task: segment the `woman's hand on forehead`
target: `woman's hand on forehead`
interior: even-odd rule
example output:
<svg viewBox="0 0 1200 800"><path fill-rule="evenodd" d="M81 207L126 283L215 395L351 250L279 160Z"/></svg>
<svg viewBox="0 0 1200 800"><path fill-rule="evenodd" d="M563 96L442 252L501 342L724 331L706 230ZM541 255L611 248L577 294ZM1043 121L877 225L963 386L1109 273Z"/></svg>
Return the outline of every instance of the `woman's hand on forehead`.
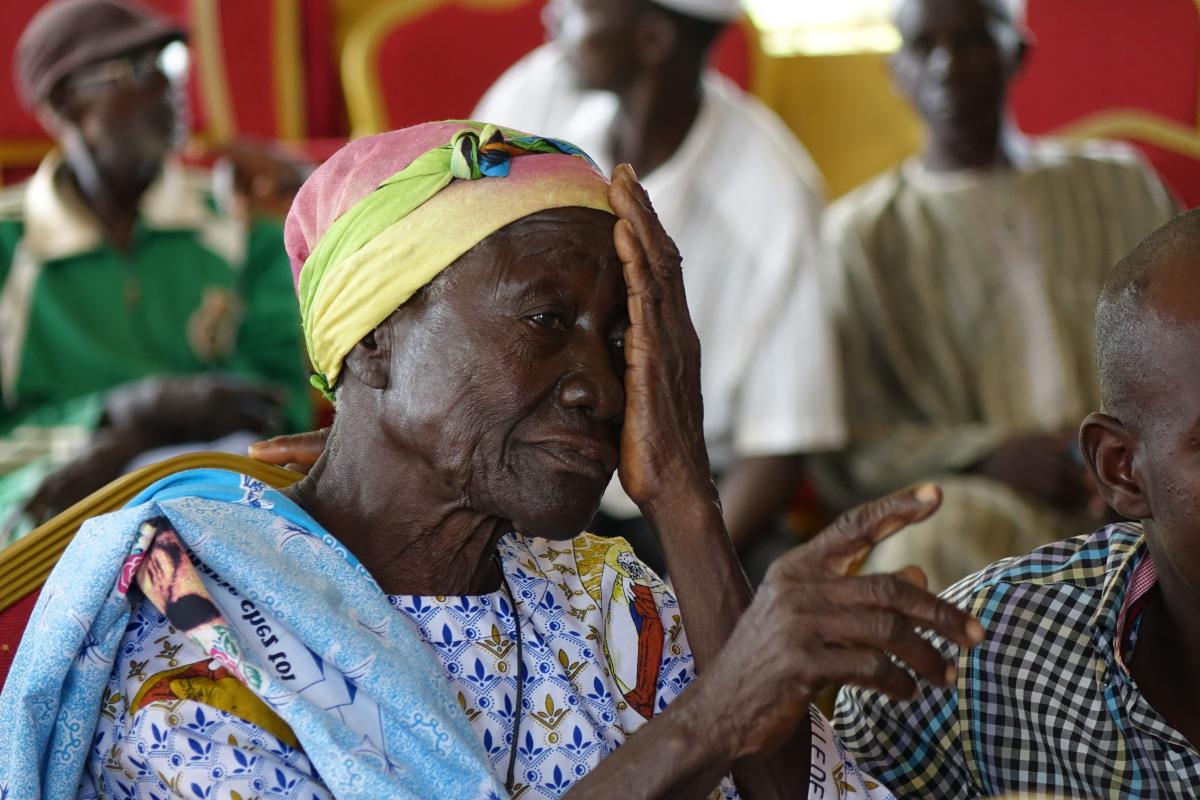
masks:
<svg viewBox="0 0 1200 800"><path fill-rule="evenodd" d="M625 337L625 409L618 474L626 492L648 516L682 501L716 497L703 435L703 412L700 385L700 344L688 310L682 275L682 260L678 249L659 221L648 196L629 165L619 165L614 172L608 199L619 219L614 229L614 244L622 265L628 293L629 328Z"/></svg>

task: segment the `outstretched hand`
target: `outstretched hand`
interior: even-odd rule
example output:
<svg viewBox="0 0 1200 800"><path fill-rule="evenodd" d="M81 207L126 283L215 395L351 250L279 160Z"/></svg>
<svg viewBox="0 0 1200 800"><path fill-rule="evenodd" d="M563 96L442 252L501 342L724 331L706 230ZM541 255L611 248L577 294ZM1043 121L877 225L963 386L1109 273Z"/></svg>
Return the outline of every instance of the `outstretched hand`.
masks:
<svg viewBox="0 0 1200 800"><path fill-rule="evenodd" d="M661 225L644 189L639 185L631 167L623 164L615 169L608 199L619 219L614 229L614 245L622 262L627 290L630 325L625 338L625 409L618 474L627 495L646 512L700 496L715 497L703 434L703 414L700 385L700 344L687 307L680 252Z"/></svg>
<svg viewBox="0 0 1200 800"><path fill-rule="evenodd" d="M742 617L721 654L703 679L715 726L712 735L732 749L723 754L733 760L772 753L807 719L808 706L823 687L848 683L877 690L897 699L911 699L917 688L905 665L919 678L939 687L954 681L956 669L917 630L933 632L965 648L981 643L984 633L980 624L966 613L926 591L926 576L914 566L889 575L850 576L875 545L907 526L928 518L939 506L942 497L937 487L928 484L899 492L848 512L815 539L790 551L773 565L749 609Z"/></svg>

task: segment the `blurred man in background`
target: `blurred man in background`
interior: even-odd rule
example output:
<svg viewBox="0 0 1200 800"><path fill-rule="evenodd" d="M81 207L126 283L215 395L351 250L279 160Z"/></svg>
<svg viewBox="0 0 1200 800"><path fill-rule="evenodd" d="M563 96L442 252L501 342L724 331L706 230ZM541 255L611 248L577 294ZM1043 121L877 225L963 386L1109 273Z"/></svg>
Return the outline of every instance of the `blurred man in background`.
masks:
<svg viewBox="0 0 1200 800"><path fill-rule="evenodd" d="M58 144L28 183L0 194L0 520L4 525L0 543L115 478L137 454L189 442L210 442L240 432L256 434L311 424L299 329L280 225L219 212L212 201L208 176L187 173L173 156L187 134L181 82L186 71L185 33L164 17L114 0L63 0L45 6L28 26L18 45L14 64L19 95Z"/></svg>
<svg viewBox="0 0 1200 800"><path fill-rule="evenodd" d="M1171 197L1147 166L1127 147L1101 143L1075 144L1022 138L1008 118L1007 91L1027 52L1022 20L1003 0L903 0L895 18L904 42L892 63L895 80L927 124L927 142L923 153L838 202L827 214L828 270L843 358L851 448L829 464L825 481L846 503L918 480L936 478L946 493L938 516L876 551L870 566L883 571L920 563L938 590L997 559L1076 532L1095 499L1070 433L1074 423L1099 402L1091 353L1093 308L1109 266L1175 212Z"/></svg>
<svg viewBox="0 0 1200 800"><path fill-rule="evenodd" d="M704 429L731 537L745 559L755 539L772 528L774 533L746 562L752 579L788 544L778 521L801 476L801 454L840 446L844 430L831 336L817 288L816 233L823 204L819 176L809 157L783 123L763 105L707 66L712 44L740 11L736 0L553 0L548 10L553 41L517 63L489 91L474 113L475 118L568 139L595 156L606 173L617 163L628 162L637 170L664 224L681 249L689 308L703 347ZM596 530L630 537L647 561L661 568L631 504L615 481L605 498Z"/></svg>

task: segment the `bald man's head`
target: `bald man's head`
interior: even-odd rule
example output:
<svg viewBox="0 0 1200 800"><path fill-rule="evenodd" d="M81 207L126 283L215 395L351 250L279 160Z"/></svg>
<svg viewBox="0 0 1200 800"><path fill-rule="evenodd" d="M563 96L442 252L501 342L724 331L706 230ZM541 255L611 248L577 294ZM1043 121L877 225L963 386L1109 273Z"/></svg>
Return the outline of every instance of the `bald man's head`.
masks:
<svg viewBox="0 0 1200 800"><path fill-rule="evenodd" d="M1100 294L1094 324L1095 351L1103 411L1136 426L1149 401L1171 387L1171 370L1181 368L1167 350L1186 344L1176 341L1187 332L1200 331L1200 283L1197 279L1200 262L1200 209L1181 214L1151 234L1112 269Z"/></svg>
<svg viewBox="0 0 1200 800"><path fill-rule="evenodd" d="M1178 216L1144 240L1112 270L1100 297L1095 322L1095 339L1104 412L1090 413L1080 428L1080 450L1091 478L1107 504L1123 517L1142 521L1147 544L1162 586L1185 586L1193 603L1200 586L1200 280L1200 210Z"/></svg>

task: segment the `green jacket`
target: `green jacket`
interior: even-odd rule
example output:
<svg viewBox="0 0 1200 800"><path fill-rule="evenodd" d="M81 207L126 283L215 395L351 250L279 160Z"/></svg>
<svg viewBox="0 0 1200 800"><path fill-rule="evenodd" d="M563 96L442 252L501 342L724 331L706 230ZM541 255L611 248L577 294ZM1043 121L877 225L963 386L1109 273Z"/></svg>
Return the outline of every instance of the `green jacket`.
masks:
<svg viewBox="0 0 1200 800"><path fill-rule="evenodd" d="M130 253L113 248L74 192L56 177L61 160L51 153L28 183L0 192L0 522L48 472L77 454L99 422L105 395L114 388L152 375L187 375L219 370L269 382L288 392L287 420L290 430L307 429L312 421L298 309L279 223L259 220L248 226L214 208L207 173L189 172L171 162L144 196Z"/></svg>

